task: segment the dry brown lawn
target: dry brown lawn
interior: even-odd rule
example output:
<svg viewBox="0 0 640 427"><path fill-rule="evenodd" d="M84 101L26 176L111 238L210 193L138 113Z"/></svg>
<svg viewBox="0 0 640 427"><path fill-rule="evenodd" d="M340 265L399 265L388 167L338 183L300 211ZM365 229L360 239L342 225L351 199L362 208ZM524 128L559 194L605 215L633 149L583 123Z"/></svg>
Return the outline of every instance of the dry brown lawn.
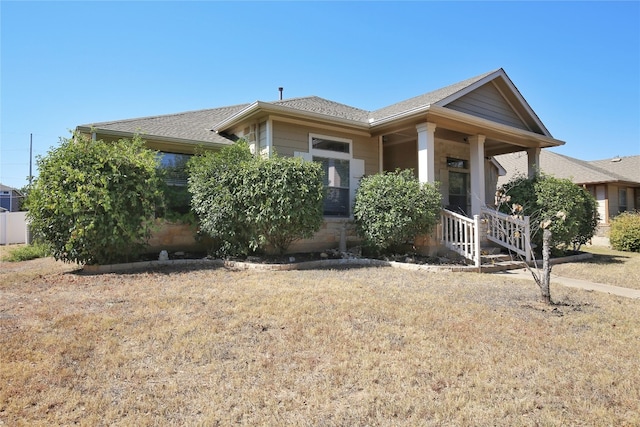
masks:
<svg viewBox="0 0 640 427"><path fill-rule="evenodd" d="M412 272L388 268L368 268L282 272L233 271L222 268L167 268L137 273L90 276L73 273L73 267L47 259L0 265L0 425L158 425L443 426L481 425L486 426L640 426L640 370L637 363L640 346L640 301L551 285L555 300L563 303L550 308L537 302L540 293L533 282L492 275Z"/></svg>
<svg viewBox="0 0 640 427"><path fill-rule="evenodd" d="M580 250L594 254L593 258L588 260L577 262L560 264L552 267L552 272L557 275L600 283L636 289L640 289L640 253L616 251L607 247L599 246L590 246L584 245Z"/></svg>

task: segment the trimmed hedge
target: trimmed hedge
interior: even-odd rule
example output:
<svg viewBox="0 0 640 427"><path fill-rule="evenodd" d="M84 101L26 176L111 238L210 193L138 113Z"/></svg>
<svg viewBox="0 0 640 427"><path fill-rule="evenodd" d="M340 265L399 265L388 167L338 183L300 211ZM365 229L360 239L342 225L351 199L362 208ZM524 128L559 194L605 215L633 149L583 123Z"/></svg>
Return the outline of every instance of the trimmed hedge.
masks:
<svg viewBox="0 0 640 427"><path fill-rule="evenodd" d="M610 242L613 249L621 251L636 252L640 252L640 212L623 212L611 221L610 236Z"/></svg>
<svg viewBox="0 0 640 427"><path fill-rule="evenodd" d="M239 142L216 153L209 152L192 158L189 163L189 190L192 194L192 206L199 218L201 230L215 240L214 254L219 256L244 255L254 251L274 250L280 253L285 252L291 243L298 239L311 237L320 228L323 219L322 210L323 193L322 170L318 163L304 162L300 159L273 155L270 159L252 155L245 141Z"/></svg>
<svg viewBox="0 0 640 427"><path fill-rule="evenodd" d="M28 215L34 234L50 247L54 259L83 264L109 264L135 259L143 249L151 233L156 209L162 203L161 182L158 176L156 152L146 149L142 140L138 136L132 140L122 139L116 142L92 141L87 135L75 134L69 139L61 138L60 146L49 151L46 156L37 158L39 177L35 179L27 199Z"/></svg>
<svg viewBox="0 0 640 427"><path fill-rule="evenodd" d="M406 243L412 244L417 236L430 233L439 220L441 205L441 195L436 184L420 183L414 176L412 170L397 170L393 172L387 172L363 177L356 193L354 209L354 220L357 232L364 240L366 244L378 252L391 252L397 250Z"/></svg>

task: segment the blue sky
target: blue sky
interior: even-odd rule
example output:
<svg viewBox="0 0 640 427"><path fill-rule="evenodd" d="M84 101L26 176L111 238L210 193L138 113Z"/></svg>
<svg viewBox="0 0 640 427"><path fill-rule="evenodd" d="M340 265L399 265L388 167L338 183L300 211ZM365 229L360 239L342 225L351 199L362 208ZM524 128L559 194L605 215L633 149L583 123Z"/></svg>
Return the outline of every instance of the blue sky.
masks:
<svg viewBox="0 0 640 427"><path fill-rule="evenodd" d="M29 135L33 134L33 155L43 155L79 124L180 112L278 98L278 86L284 86L284 98L315 95L369 111L502 67L555 138L567 141L556 152L587 160L640 154L640 2L155 2L11 2L1 2L0 182L18 188L26 184L29 171Z"/></svg>

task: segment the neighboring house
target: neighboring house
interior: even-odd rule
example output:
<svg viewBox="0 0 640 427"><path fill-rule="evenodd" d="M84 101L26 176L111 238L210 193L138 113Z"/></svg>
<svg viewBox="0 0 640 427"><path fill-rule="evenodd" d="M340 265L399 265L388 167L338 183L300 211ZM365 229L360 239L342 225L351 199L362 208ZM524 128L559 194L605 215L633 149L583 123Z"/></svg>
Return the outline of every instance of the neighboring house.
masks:
<svg viewBox="0 0 640 427"><path fill-rule="evenodd" d="M585 161L555 153L548 150L541 150L539 168L544 173L559 178L569 179L576 184L582 186L592 194L597 200L600 220L600 224L606 228L612 217L624 211L640 210L640 156L617 157L612 159L593 161ZM495 159L505 168L507 174L499 178L499 185L506 183L513 177L520 173L527 173L527 158L520 153L512 153L499 156Z"/></svg>
<svg viewBox="0 0 640 427"><path fill-rule="evenodd" d="M14 188L0 184L0 211L4 211L15 212L19 211L21 206L22 200L24 196L20 191Z"/></svg>
<svg viewBox="0 0 640 427"><path fill-rule="evenodd" d="M312 241L320 246L337 245L335 237L349 221L355 192L362 176L403 168L412 168L421 182L439 182L445 206L469 216L478 215L485 206L492 203L500 167L492 158L497 155L520 151L527 159L530 173L534 173L541 148L560 146L565 142L554 139L502 68L452 85L373 111L369 111L314 96L265 102L261 101L225 107L167 115L89 124L78 126L77 131L92 134L95 139L111 140L140 134L151 148L167 154L168 163L179 161L181 156L193 154L196 147L215 150L228 145L239 138L247 139L255 153L267 156L274 153L322 163L326 174L325 226Z"/></svg>

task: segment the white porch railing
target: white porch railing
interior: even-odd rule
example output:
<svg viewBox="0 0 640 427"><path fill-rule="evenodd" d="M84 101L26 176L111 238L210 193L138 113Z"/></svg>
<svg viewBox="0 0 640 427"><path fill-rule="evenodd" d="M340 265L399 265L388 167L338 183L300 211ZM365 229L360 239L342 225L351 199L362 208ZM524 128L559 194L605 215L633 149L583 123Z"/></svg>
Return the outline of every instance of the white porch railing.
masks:
<svg viewBox="0 0 640 427"><path fill-rule="evenodd" d="M480 219L479 215L475 215L473 219L467 217L444 209L441 211L442 233L442 241L445 246L468 259L473 261L476 267L480 267L481 263L480 242L479 233L480 227L479 223Z"/></svg>
<svg viewBox="0 0 640 427"><path fill-rule="evenodd" d="M487 239L500 245L524 257L528 263L532 259L530 239L530 220L528 216L520 218L509 215L493 210L482 208L481 212L487 226Z"/></svg>

